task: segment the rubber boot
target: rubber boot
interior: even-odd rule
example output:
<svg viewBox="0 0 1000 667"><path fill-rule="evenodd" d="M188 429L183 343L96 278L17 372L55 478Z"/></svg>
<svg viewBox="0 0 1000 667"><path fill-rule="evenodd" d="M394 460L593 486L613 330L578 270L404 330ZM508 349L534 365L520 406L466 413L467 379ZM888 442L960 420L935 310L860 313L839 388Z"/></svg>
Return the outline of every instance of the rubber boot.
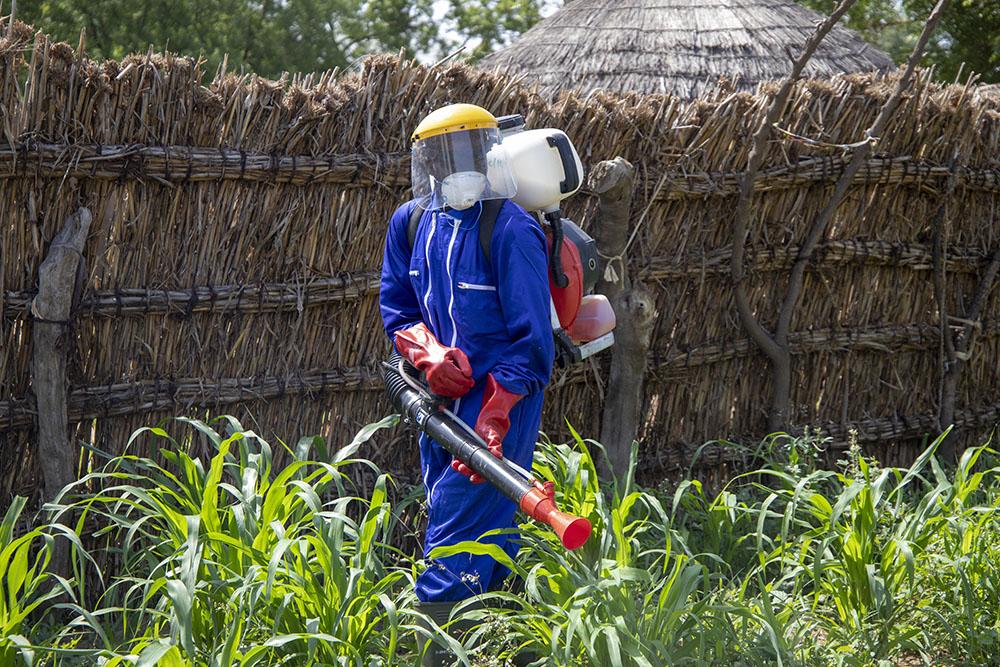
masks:
<svg viewBox="0 0 1000 667"><path fill-rule="evenodd" d="M475 627L475 621L461 619L453 622L445 628L449 621L453 609L464 601L459 602L420 602L415 605L415 609L428 617L440 627L445 629L448 635L457 641L461 642L462 636ZM422 658L421 667L449 667L455 664L457 657L452 651L432 640ZM421 627L433 632L433 627L422 617L418 622Z"/></svg>
<svg viewBox="0 0 1000 667"><path fill-rule="evenodd" d="M463 637L477 626L480 622L461 618L453 622L445 628L453 609L460 604L466 604L465 611L486 608L480 602L470 606L464 601L459 602L420 602L416 604L415 609L428 617L440 627L445 629L449 636L463 644L466 649L472 648L467 642L463 641ZM450 649L435 642L431 641L428 645L421 662L421 667L450 667L456 663L457 657ZM538 659L537 655L531 652L523 652L511 658L508 664L514 667L521 667L530 664ZM432 626L422 617L418 622L420 626L432 632Z"/></svg>

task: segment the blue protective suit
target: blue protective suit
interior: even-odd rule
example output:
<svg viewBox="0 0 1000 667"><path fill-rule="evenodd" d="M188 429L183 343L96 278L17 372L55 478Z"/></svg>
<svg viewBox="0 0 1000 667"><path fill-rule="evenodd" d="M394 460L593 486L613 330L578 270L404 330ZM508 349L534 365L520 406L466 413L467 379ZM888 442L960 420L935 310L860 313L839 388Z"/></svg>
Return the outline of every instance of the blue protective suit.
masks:
<svg viewBox="0 0 1000 667"><path fill-rule="evenodd" d="M517 205L507 200L499 211L491 241L491 260L487 263L479 238L480 203L464 211L434 209L423 212L411 254L406 230L414 202L408 202L397 209L390 220L382 268L380 306L386 333L392 338L396 331L423 322L443 345L459 347L468 357L476 384L468 394L450 406L468 425L475 426L488 372L508 391L524 395L510 413L510 428L503 442L504 456L530 470L540 422L544 388L550 377L554 355L547 270L546 240L538 222ZM419 438L422 474L429 505L429 519L424 548L425 560L434 547L478 539L485 532L514 526L515 505L488 483L475 485L450 467L452 455L424 434ZM428 568L417 578L416 593L421 601L457 601L497 587L509 572L490 557L461 554L428 562ZM505 536L492 536L484 539L500 545L514 557L517 547Z"/></svg>

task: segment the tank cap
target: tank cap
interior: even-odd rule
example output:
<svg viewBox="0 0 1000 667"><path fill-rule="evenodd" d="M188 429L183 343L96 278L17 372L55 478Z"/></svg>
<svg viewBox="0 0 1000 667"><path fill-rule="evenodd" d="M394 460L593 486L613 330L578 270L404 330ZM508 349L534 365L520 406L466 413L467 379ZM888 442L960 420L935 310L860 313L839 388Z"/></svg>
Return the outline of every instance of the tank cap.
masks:
<svg viewBox="0 0 1000 667"><path fill-rule="evenodd" d="M521 114L511 114L497 117L498 128L501 132L519 127L523 127L525 124L525 120Z"/></svg>

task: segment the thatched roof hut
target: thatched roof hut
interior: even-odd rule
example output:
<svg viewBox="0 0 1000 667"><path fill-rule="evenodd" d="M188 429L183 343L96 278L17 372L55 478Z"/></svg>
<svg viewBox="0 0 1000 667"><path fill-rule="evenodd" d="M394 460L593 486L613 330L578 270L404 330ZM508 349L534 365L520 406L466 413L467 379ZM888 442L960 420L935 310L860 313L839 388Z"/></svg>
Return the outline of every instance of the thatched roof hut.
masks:
<svg viewBox="0 0 1000 667"><path fill-rule="evenodd" d="M567 0L565 6L533 27L510 46L486 57L482 66L525 74L528 83L538 83L547 96L565 88L586 91L601 89L617 92L668 93L691 99L726 76L741 90L753 89L761 81L783 78L790 68L789 47L795 55L822 16L789 0ZM855 32L838 26L825 38L805 71L806 76L824 77L843 72L882 71L895 67L888 55L863 41Z"/></svg>

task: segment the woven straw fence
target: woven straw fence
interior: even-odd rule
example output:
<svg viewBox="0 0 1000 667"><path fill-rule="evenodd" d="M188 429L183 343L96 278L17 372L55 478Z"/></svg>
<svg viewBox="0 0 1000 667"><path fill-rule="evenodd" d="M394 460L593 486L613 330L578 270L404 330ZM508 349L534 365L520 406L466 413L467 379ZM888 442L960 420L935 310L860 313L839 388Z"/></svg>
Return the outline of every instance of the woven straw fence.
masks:
<svg viewBox="0 0 1000 667"><path fill-rule="evenodd" d="M0 494L29 493L37 486L36 412L30 383L32 304L40 263L67 216L83 205L94 214L72 316L65 325L69 368L68 405L73 437L109 454L123 452L134 429L177 415L234 414L265 437L291 442L317 432L338 444L390 411L377 381L378 362L388 350L377 309L377 275L388 216L408 194L408 133L427 112L450 101L469 101L501 113L522 112L531 127L559 126L574 140L587 166L621 155L636 165L635 236L624 259L656 296L658 313L647 378L648 415L641 446L644 469L662 475L687 463L695 445L714 438L750 440L764 435L770 384L769 366L739 324L728 270L734 202L752 131L774 92L765 86L757 95L717 92L687 105L669 97L566 96L550 106L514 80L457 65L429 68L385 56L370 58L354 75L318 74L275 83L249 75L219 74L208 85L192 59L153 55L100 63L17 24L0 43L0 304ZM821 425L840 443L850 428L888 455L910 456L922 437L937 431L944 353L934 287L934 213L945 200L943 274L949 313L963 313L1000 245L1000 105L972 89L938 86L921 77L900 108L815 254L793 322L793 425ZM806 145L774 135L754 200L748 254L752 302L763 323L772 322L798 244L845 164L843 150ZM835 144L858 141L891 90L892 81L854 76L797 84L782 122L784 129ZM996 422L1000 408L1000 288L987 300L958 390L956 422L981 435ZM543 428L563 436L566 419L585 436L598 435L604 360L554 375ZM362 452L405 481L416 479L416 449L398 429L377 438ZM566 208L585 228L594 223L597 197L585 191ZM728 461L725 448L715 447L701 461ZM141 454L151 445L139 440L130 451Z"/></svg>

